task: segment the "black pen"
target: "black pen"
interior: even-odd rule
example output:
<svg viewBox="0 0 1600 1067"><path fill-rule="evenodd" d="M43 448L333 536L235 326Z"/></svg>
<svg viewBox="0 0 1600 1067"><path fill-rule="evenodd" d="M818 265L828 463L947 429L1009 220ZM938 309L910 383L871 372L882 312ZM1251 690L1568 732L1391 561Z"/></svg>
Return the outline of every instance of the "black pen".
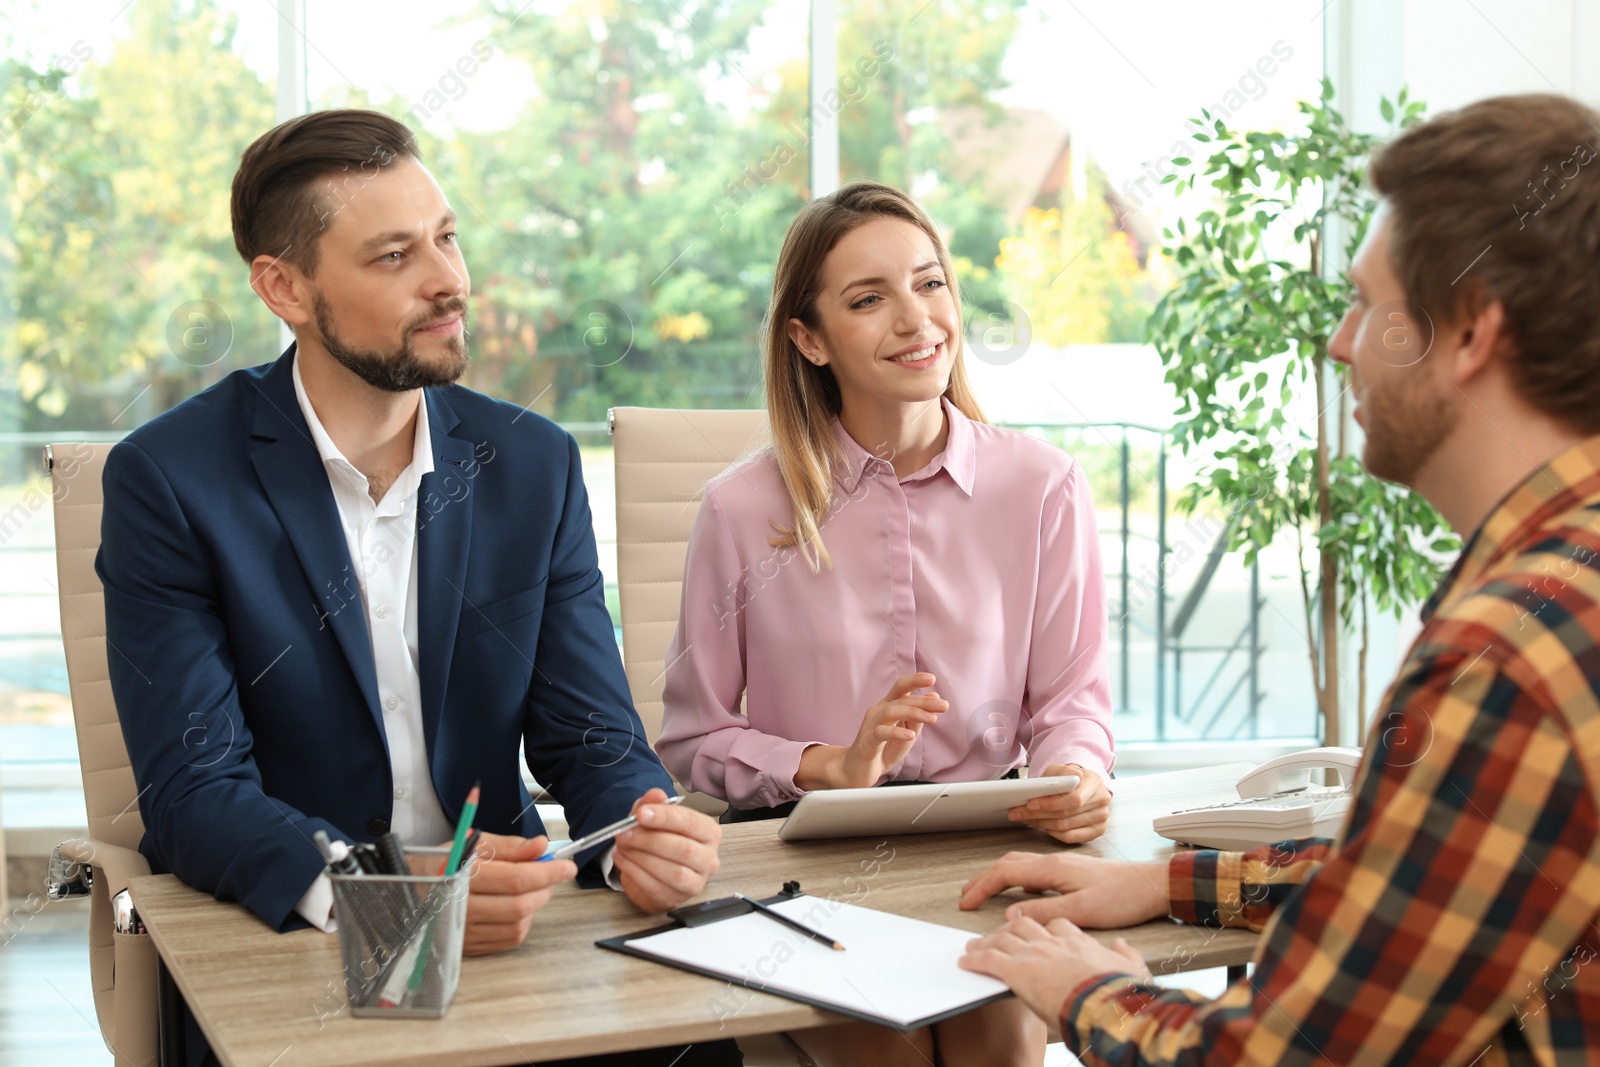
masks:
<svg viewBox="0 0 1600 1067"><path fill-rule="evenodd" d="M358 843L350 847L350 852L356 859L365 874L384 874L388 873L381 862L374 846L370 843Z"/></svg>
<svg viewBox="0 0 1600 1067"><path fill-rule="evenodd" d="M736 893L735 896L751 905L755 910L837 951L844 951L844 945L826 935L814 930L776 910L758 900L748 897L741 893Z"/></svg>
<svg viewBox="0 0 1600 1067"><path fill-rule="evenodd" d="M470 832L463 849L457 868L459 870L465 867L472 856L481 838L481 833L475 826Z"/></svg>
<svg viewBox="0 0 1600 1067"><path fill-rule="evenodd" d="M384 874L394 876L410 876L412 872L406 858L404 846L398 835L391 832L385 832L376 838L373 845Z"/></svg>

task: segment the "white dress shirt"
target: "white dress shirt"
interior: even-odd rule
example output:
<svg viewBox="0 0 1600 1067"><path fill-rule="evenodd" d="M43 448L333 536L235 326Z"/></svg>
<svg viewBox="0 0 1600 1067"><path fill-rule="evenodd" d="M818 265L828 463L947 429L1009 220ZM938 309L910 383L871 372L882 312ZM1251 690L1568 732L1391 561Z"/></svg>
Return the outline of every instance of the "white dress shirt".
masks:
<svg viewBox="0 0 1600 1067"><path fill-rule="evenodd" d="M416 516L421 478L434 469L426 402L418 404L412 459L377 503L369 496L369 481L343 454L328 435L307 396L297 359L291 371L297 398L331 485L350 557L356 569L361 602L371 644L393 782L391 830L407 844L435 845L450 841L454 830L444 815L432 783L422 720L418 650ZM331 885L320 876L296 906L301 915L317 927L331 931Z"/></svg>
<svg viewBox="0 0 1600 1067"><path fill-rule="evenodd" d="M376 504L371 500L368 478L349 462L326 432L306 393L297 358L291 367L296 396L332 488L351 561L355 563L362 606L372 648L394 789L390 828L407 845L437 845L451 841L454 829L445 817L433 786L421 713L418 634L416 515L421 478L434 469L426 400L419 400L411 461ZM321 930L335 931L330 882L321 874L296 905L296 911ZM611 889L622 889L608 849L601 857L601 871Z"/></svg>

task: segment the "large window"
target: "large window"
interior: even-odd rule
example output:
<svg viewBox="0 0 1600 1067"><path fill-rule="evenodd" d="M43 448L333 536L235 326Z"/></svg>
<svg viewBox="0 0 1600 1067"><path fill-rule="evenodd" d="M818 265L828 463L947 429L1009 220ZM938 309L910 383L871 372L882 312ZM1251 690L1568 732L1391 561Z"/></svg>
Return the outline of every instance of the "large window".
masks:
<svg viewBox="0 0 1600 1067"><path fill-rule="evenodd" d="M1151 581L1163 513L1187 475L1177 456L1160 457L1174 406L1153 350L1143 344L1143 318L1169 281L1160 252L1163 229L1199 205L1174 203L1162 182L1201 107L1248 129L1289 124L1322 75L1322 21L1317 3L1237 2L1224 17L1192 4L1125 5L1104 0L836 0L831 32L813 40L809 5L785 0L441 0L428 4L307 0L303 25L268 3L239 0L108 0L63 6L41 2L7 8L0 228L0 775L8 787L72 777L75 754L59 635L48 492L37 457L45 440L112 440L230 372L276 356L281 330L251 291L231 241L227 193L242 148L279 119L280 87L306 83L305 106L370 105L408 121L456 210L474 284L472 385L561 421L580 435L605 571L614 579L611 465L602 419L611 405L743 407L761 404L758 334L782 232L814 188L813 160L839 160L823 184L870 175L912 190L946 231L961 274L972 340L969 364L990 418L1060 442L1090 470L1101 517L1114 623L1112 665L1120 739L1311 735L1316 730L1287 559L1264 557L1255 658L1184 647L1226 644L1251 623L1250 572L1225 560L1195 604L1188 638L1161 631ZM1166 622L1196 587L1211 534L1168 514L1169 573ZM833 84L812 86L812 49L832 47ZM1249 716L1240 670L1272 699ZM28 821L27 802L7 797L7 819Z"/></svg>
<svg viewBox="0 0 1600 1067"><path fill-rule="evenodd" d="M241 150L274 117L275 15L268 4L108 2L14 4L6 11L4 73L0 80L0 184L7 201L0 213L0 604L0 769L7 824L70 825L82 816L56 593L50 492L39 461L42 444L52 440L112 440L277 344L277 324L250 292L229 234L227 190Z"/></svg>

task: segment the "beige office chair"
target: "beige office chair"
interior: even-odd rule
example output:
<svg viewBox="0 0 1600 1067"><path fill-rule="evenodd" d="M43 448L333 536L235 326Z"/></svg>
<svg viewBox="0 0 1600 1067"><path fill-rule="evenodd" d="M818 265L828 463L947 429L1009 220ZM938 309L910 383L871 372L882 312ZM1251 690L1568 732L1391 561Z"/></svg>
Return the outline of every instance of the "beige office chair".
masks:
<svg viewBox="0 0 1600 1067"><path fill-rule="evenodd" d="M614 446L618 574L625 667L633 699L651 745L660 734L662 722L665 655L677 623L687 543L705 484L734 462L764 445L769 438L764 410L682 410L621 407L607 413ZM782 1034L738 1038L747 1066L799 1064L803 1053ZM688 794L685 802L714 815L727 808L725 803L702 794Z"/></svg>
<svg viewBox="0 0 1600 1067"><path fill-rule="evenodd" d="M760 410L688 410L621 407L607 413L614 444L617 518L617 553L625 667L633 699L652 745L659 735L662 723L665 654L677 623L687 542L706 482L768 441L766 413Z"/></svg>
<svg viewBox="0 0 1600 1067"><path fill-rule="evenodd" d="M93 565L100 544L103 465L112 445L71 443L47 446L44 456L53 485L56 552L61 623L89 825L89 838L61 842L52 858L49 893L52 900L90 894L90 965L95 1006L102 1035L118 1067L149 1067L158 1061L158 956L149 935L115 932L112 900L134 877L151 873L146 859L136 850L143 833L136 788L108 677L103 590Z"/></svg>

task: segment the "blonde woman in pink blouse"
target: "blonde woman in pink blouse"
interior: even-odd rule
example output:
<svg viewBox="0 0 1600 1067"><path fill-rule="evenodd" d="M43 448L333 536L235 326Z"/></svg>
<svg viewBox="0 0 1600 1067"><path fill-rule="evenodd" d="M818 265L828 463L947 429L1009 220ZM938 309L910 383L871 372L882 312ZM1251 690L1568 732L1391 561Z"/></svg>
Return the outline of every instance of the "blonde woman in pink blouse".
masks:
<svg viewBox="0 0 1600 1067"><path fill-rule="evenodd" d="M1010 816L1065 842L1087 842L1103 832L1110 806L1111 708L1105 656L1106 610L1095 520L1083 471L1067 454L1045 442L986 424L963 373L959 293L948 253L929 218L905 194L877 182L856 182L803 208L787 234L776 272L763 349L772 445L709 484L690 536L678 628L666 657L664 728L656 746L665 765L688 787L729 800L732 821L782 814L810 789L1004 778L1026 764L1033 776L1072 773L1083 779L1072 793L1014 809ZM1039 1063L1045 1034L1015 1002L1002 1002L909 1036L858 1024L792 1035L822 1063Z"/></svg>

